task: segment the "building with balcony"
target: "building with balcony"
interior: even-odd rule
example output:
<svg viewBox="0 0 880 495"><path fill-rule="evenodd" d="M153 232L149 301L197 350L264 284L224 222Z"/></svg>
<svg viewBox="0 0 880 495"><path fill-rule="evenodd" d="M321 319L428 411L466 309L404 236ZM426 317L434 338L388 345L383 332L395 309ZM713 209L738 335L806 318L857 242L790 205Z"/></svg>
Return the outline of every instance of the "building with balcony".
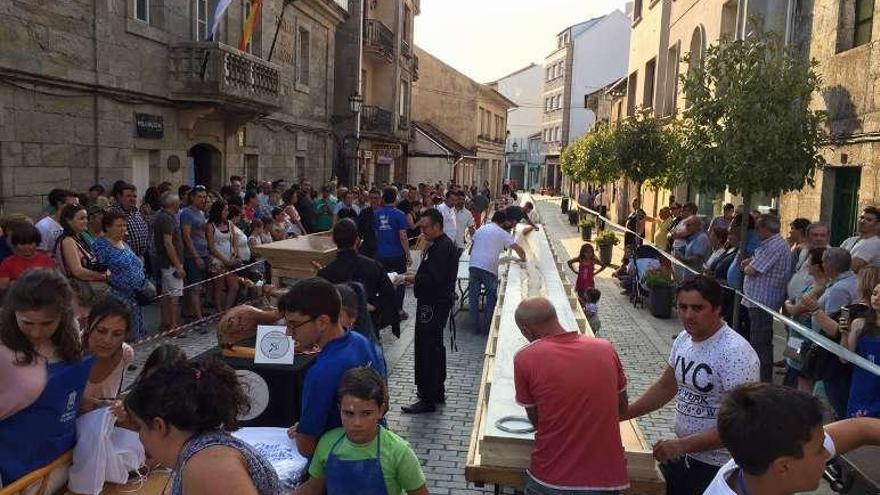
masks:
<svg viewBox="0 0 880 495"><path fill-rule="evenodd" d="M416 0L384 0L380 1L350 0L350 18L341 26L335 50L337 64L335 70L336 93L334 99L334 130L339 141L346 143L357 143L357 147L345 145L337 161L339 168L337 175L345 182L374 184L378 186L405 181L407 173L407 159L413 131L410 124L412 83L418 78L419 60L412 50L414 19L420 12L420 2ZM351 103L356 94L360 99L360 112L353 114Z"/></svg>
<svg viewBox="0 0 880 495"><path fill-rule="evenodd" d="M136 184L140 192L162 181L220 187L234 174L251 179L297 179L305 176L317 182L331 179L336 146L329 119L333 113L334 50L338 25L348 18L347 5L339 0L264 1L252 41L238 50L249 0L234 0L221 20L215 41L208 41L214 0L140 0L120 2L48 2L35 9L20 1L0 11L0 23L8 27L8 41L0 45L0 193L3 211L39 212L49 189L60 187L83 191L96 182L108 186L120 178Z"/></svg>
<svg viewBox="0 0 880 495"><path fill-rule="evenodd" d="M546 162L544 184L555 189L561 187L562 179L559 163L560 152L571 142L586 133L595 120L595 115L585 107L585 99L587 95L619 79L626 73L631 29L629 19L623 12L616 10L608 14L569 27L558 34L556 48L546 57L544 70L543 109L543 132Z"/></svg>
<svg viewBox="0 0 880 495"><path fill-rule="evenodd" d="M507 118L508 110L515 107L515 103L487 85L478 83L417 46L414 50L420 61L420 79L413 85L412 102L414 120L425 123L438 130L465 149L472 150L471 156L461 158L448 172L412 171L407 177L414 177L432 173L437 177L433 180L452 181L466 186L488 184L494 194L500 193L505 168L504 145L507 133Z"/></svg>

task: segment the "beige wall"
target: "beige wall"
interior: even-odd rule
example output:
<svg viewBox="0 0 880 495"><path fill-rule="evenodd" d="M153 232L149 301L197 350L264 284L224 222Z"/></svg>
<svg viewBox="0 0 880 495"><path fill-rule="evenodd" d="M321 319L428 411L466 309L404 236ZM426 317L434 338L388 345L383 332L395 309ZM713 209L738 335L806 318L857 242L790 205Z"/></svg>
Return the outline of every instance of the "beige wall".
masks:
<svg viewBox="0 0 880 495"><path fill-rule="evenodd" d="M636 73L636 84L628 86L628 91L635 108L642 107L645 100L645 67L652 58L656 60L654 95L654 108L656 109L659 102L663 102L665 93L663 84L656 84L656 81L664 81L666 72L666 57L669 44L669 35L668 30L671 5L671 0L643 1L641 19L634 20L630 46L628 77Z"/></svg>

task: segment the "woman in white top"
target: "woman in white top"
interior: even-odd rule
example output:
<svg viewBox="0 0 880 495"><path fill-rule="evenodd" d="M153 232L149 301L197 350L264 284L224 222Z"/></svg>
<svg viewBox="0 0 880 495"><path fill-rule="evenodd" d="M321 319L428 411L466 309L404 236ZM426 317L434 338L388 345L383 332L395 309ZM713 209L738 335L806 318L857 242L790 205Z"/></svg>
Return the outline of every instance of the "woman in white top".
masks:
<svg viewBox="0 0 880 495"><path fill-rule="evenodd" d="M131 315L127 307L114 298L108 297L95 303L89 314L88 324L82 338L86 351L95 357L95 362L89 374L80 408L81 412L87 412L103 406L110 406L120 414L123 410L118 399L126 367L134 360L134 349L124 341L131 324Z"/></svg>
<svg viewBox="0 0 880 495"><path fill-rule="evenodd" d="M238 250L238 254L239 260L243 263L250 263L252 254L250 248L248 237L244 233L238 226L242 219L242 210L238 207L234 205L229 207L229 220L232 225Z"/></svg>
<svg viewBox="0 0 880 495"><path fill-rule="evenodd" d="M240 264L237 241L234 227L228 218L229 208L224 200L219 199L213 203L209 212L208 221L206 225L206 239L209 252L212 257L212 271L216 274L221 274L237 268ZM223 311L233 306L237 297L239 286L237 276L233 273L228 273L227 275L214 282L214 303L218 311Z"/></svg>

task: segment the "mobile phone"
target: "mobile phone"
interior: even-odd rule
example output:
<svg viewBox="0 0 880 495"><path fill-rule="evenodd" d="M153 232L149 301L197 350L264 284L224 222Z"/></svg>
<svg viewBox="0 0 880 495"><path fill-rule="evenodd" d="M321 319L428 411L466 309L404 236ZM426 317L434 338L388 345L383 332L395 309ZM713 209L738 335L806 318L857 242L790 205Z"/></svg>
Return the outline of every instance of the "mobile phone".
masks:
<svg viewBox="0 0 880 495"><path fill-rule="evenodd" d="M848 329L850 322L850 311L849 307L842 307L840 313L838 321L839 325L842 329Z"/></svg>

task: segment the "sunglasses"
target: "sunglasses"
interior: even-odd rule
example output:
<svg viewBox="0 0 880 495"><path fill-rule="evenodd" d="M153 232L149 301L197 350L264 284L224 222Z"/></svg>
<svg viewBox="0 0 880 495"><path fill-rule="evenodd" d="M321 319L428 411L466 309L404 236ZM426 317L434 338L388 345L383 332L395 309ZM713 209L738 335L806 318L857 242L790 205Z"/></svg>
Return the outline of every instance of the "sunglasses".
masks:
<svg viewBox="0 0 880 495"><path fill-rule="evenodd" d="M207 192L207 188L205 186L201 185L195 185L192 190L198 192Z"/></svg>

